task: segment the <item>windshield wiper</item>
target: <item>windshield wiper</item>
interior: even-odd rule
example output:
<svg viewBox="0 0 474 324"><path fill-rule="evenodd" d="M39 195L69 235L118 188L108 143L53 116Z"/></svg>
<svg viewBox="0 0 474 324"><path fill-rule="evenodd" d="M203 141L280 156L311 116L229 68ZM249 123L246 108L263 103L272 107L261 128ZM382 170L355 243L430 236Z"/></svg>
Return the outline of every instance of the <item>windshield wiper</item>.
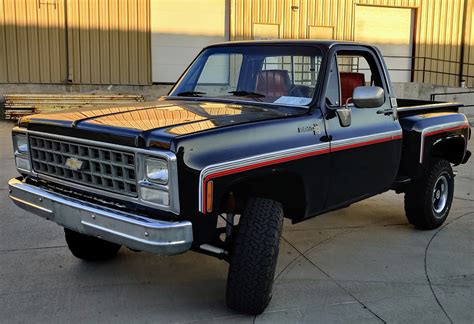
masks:
<svg viewBox="0 0 474 324"><path fill-rule="evenodd" d="M195 97L201 97L201 96L206 94L205 92L193 91L183 91L185 92L180 92L176 94L176 96L180 96Z"/></svg>
<svg viewBox="0 0 474 324"><path fill-rule="evenodd" d="M265 95L259 93L248 91L242 90L239 90L235 91L229 91L228 93L238 97L250 97L256 99L258 99L266 97Z"/></svg>

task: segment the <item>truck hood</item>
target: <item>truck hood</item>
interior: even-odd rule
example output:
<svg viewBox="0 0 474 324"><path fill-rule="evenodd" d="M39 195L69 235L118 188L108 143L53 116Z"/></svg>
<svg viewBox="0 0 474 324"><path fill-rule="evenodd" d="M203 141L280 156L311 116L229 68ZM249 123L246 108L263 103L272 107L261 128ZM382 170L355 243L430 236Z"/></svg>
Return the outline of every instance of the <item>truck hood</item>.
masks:
<svg viewBox="0 0 474 324"><path fill-rule="evenodd" d="M184 100L173 100L167 99L121 106L103 107L74 109L65 111L33 115L25 117L20 120L20 126L33 130L68 136L79 137L137 147L157 147L165 149L169 149L173 138L217 128L305 113L305 109L297 108L287 108L256 106L247 104Z"/></svg>

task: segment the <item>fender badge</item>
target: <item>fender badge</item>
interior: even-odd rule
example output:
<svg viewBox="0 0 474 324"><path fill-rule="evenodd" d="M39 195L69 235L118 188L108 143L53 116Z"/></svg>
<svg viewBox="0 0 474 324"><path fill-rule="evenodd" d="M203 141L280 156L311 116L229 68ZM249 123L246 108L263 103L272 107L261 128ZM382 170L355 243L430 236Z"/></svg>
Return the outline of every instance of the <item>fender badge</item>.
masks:
<svg viewBox="0 0 474 324"><path fill-rule="evenodd" d="M84 163L84 162L76 158L72 157L66 159L65 166L74 171L77 171L81 169Z"/></svg>
<svg viewBox="0 0 474 324"><path fill-rule="evenodd" d="M314 125L308 126L298 127L298 133L309 132L313 132L314 135L321 134L321 130L320 126L316 123L312 124Z"/></svg>

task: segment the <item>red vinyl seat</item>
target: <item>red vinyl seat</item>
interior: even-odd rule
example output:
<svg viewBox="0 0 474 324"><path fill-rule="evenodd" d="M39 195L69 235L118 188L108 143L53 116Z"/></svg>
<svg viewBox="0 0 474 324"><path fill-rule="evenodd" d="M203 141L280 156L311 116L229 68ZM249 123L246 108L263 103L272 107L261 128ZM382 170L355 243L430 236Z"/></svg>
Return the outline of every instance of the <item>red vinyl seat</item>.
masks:
<svg viewBox="0 0 474 324"><path fill-rule="evenodd" d="M291 85L291 81L287 70L262 70L257 73L256 80L256 87L255 92L262 94L268 97L274 97L287 96L289 92Z"/></svg>
<svg viewBox="0 0 474 324"><path fill-rule="evenodd" d="M352 97L355 88L361 86L365 86L365 77L363 73L347 72L340 72L341 94L341 101L342 99L341 105L345 104L348 98Z"/></svg>

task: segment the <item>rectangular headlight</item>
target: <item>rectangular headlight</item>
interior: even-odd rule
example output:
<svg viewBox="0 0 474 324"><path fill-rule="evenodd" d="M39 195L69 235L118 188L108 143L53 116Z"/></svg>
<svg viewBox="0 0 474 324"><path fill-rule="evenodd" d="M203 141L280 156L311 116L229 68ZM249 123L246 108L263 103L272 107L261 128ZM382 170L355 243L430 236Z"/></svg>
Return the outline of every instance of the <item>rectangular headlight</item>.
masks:
<svg viewBox="0 0 474 324"><path fill-rule="evenodd" d="M149 202L161 205L168 206L169 206L170 203L169 198L169 194L168 192L157 189L146 187L142 187L140 188L141 194L141 198L146 201Z"/></svg>
<svg viewBox="0 0 474 324"><path fill-rule="evenodd" d="M163 185L167 185L169 178L169 174L168 165L166 160L151 158L146 158L145 161L146 178L151 182Z"/></svg>
<svg viewBox="0 0 474 324"><path fill-rule="evenodd" d="M14 158L16 159L15 160L16 166L18 170L23 171L30 172L31 170L31 165L30 161L28 157L24 157L18 156Z"/></svg>
<svg viewBox="0 0 474 324"><path fill-rule="evenodd" d="M26 134L13 132L12 136L15 160L17 170L21 173L30 173L32 168L31 167L30 156L29 158L28 139Z"/></svg>
<svg viewBox="0 0 474 324"><path fill-rule="evenodd" d="M15 133L13 135L13 143L15 155L28 155L29 151L28 150L28 142L27 137L25 134Z"/></svg>

